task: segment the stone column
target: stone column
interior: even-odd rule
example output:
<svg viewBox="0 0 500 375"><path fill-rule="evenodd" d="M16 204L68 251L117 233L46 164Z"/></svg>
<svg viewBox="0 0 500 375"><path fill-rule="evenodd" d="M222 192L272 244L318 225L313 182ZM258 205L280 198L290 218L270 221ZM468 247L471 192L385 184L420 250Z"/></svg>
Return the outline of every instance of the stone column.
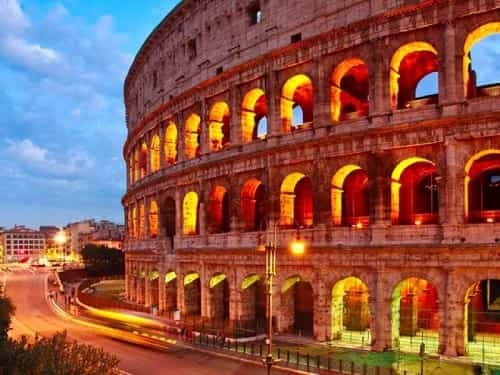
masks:
<svg viewBox="0 0 500 375"><path fill-rule="evenodd" d="M372 42L371 47L375 52L372 56L369 75L370 75L370 91L369 116L372 121L372 126L381 126L385 124L385 120L383 116L390 112L389 74L389 62L383 52L385 47L382 40L379 40Z"/></svg>
<svg viewBox="0 0 500 375"><path fill-rule="evenodd" d="M199 234L202 235L206 235L207 233L207 222L206 218L207 214L206 202L208 193L204 191L203 183L200 181L199 191L200 191L199 201L198 220Z"/></svg>
<svg viewBox="0 0 500 375"><path fill-rule="evenodd" d="M180 268L177 268L176 271L177 276L176 280L171 282L176 282L177 294L177 306L179 309L182 315L186 315L186 307L184 301L184 280L185 274L180 272Z"/></svg>
<svg viewBox="0 0 500 375"><path fill-rule="evenodd" d="M230 144L233 146L242 144L241 114L241 107L242 101L240 88L236 85L232 85L230 89L229 97L230 113Z"/></svg>
<svg viewBox="0 0 500 375"><path fill-rule="evenodd" d="M462 53L460 49L457 49L456 40L456 27L453 21L449 20L444 25L444 44L446 47L443 52L444 56L441 60L439 65L442 69L439 73L440 80L439 89L439 101L443 112L443 116L449 116L458 114L460 110L457 106L464 101L463 74L461 62L462 60Z"/></svg>
<svg viewBox="0 0 500 375"><path fill-rule="evenodd" d="M163 315L166 310L166 294L165 273L161 272L160 273L158 281L158 292L159 296L158 301L158 307L159 313Z"/></svg>
<svg viewBox="0 0 500 375"><path fill-rule="evenodd" d="M185 135L186 137L185 128L185 120L184 116L180 113L179 113L175 116L175 120L177 125L178 132L177 147L177 162L181 162L185 160Z"/></svg>
<svg viewBox="0 0 500 375"><path fill-rule="evenodd" d="M331 184L327 176L322 174L327 170L326 166L321 161L317 161L315 166L313 180L313 207L314 227L322 228L331 223L331 194L330 192Z"/></svg>
<svg viewBox="0 0 500 375"><path fill-rule="evenodd" d="M209 121L208 122L209 114L209 109L207 103L204 98L201 103L200 124L201 133L200 138L200 145L201 155L208 154L210 152L209 135L209 125L208 127Z"/></svg>
<svg viewBox="0 0 500 375"><path fill-rule="evenodd" d="M324 131L323 129L329 127L332 123L331 119L330 98L330 81L331 83L329 67L325 66L319 59L315 63L315 73L312 78L314 87L313 92L314 107L313 108L313 125L315 132Z"/></svg>
<svg viewBox="0 0 500 375"><path fill-rule="evenodd" d="M210 302L211 302L210 297L211 297L209 285L209 277L206 270L203 265L200 272L200 276L201 308L201 317L211 317L211 312L210 314L211 309Z"/></svg>
<svg viewBox="0 0 500 375"><path fill-rule="evenodd" d="M183 202L184 196L182 196L180 191L177 188L175 191L175 229L176 235L182 235L183 233ZM175 240L174 243L175 245Z"/></svg>
<svg viewBox="0 0 500 375"><path fill-rule="evenodd" d="M449 270L447 277L447 293L445 301L444 316L440 316L441 323L439 348L444 351L444 354L448 356L459 356L465 354L465 305L464 296L457 294L462 290L460 281L465 276L457 274L454 270Z"/></svg>
<svg viewBox="0 0 500 375"><path fill-rule="evenodd" d="M324 274L320 273L317 278L316 283L314 286L314 323L313 330L315 339L321 341L327 341L331 336L331 293L328 289L328 286L325 281L326 278Z"/></svg>
<svg viewBox="0 0 500 375"><path fill-rule="evenodd" d="M268 71L265 78L266 86L266 96L268 108L268 137L271 141L272 138L280 136L282 132L281 127L280 102L281 104L281 89L279 83L279 73L277 72Z"/></svg>
<svg viewBox="0 0 500 375"><path fill-rule="evenodd" d="M151 200L145 197L144 198L143 200L144 204L144 237L145 239L149 239L150 238L149 223L149 213L150 209L149 205Z"/></svg>
<svg viewBox="0 0 500 375"><path fill-rule="evenodd" d="M390 283L386 276L388 276L382 268L377 271L376 289L375 298L373 301L371 328L372 340L372 349L380 352L392 348L391 323L392 292L389 287Z"/></svg>
<svg viewBox="0 0 500 375"><path fill-rule="evenodd" d="M159 154L160 158L160 170L161 170L166 166L165 159L165 124L163 121L158 127L158 134L160 141L160 150Z"/></svg>
<svg viewBox="0 0 500 375"><path fill-rule="evenodd" d="M148 132L145 137L144 141L146 142L147 148L147 155L146 172L146 176L149 176L151 173L151 134L152 133Z"/></svg>
<svg viewBox="0 0 500 375"><path fill-rule="evenodd" d="M149 264L146 268L145 286L145 291L144 302L146 307L147 307L151 306L152 300L152 290L151 283L152 285L151 276L151 268Z"/></svg>

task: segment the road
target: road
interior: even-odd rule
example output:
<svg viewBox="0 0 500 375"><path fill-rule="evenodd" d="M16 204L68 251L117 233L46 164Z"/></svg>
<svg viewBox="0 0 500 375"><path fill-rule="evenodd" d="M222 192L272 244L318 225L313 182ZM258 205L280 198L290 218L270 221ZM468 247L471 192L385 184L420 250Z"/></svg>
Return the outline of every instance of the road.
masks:
<svg viewBox="0 0 500 375"><path fill-rule="evenodd" d="M50 336L57 332L66 330L70 339L100 347L120 358L120 369L135 375L168 374L175 370L175 375L211 375L220 374L257 375L265 373L265 369L260 366L219 357L209 354L196 351L177 345L171 345L163 351L149 349L114 340L101 334L92 328L84 327L64 319L55 314L48 305L45 296L45 279L47 271L37 270L33 272L29 270L15 270L7 274L6 293L12 300L16 309L13 321L11 335L15 337L22 335L32 336L37 333L44 336ZM285 374L285 372L273 371L273 374ZM0 281L2 276L0 272Z"/></svg>

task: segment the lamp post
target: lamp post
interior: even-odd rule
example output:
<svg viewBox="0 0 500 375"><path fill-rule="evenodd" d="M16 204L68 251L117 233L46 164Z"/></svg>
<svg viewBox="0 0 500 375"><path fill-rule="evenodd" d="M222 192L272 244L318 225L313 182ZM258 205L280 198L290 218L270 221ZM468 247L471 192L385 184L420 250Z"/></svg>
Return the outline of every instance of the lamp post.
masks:
<svg viewBox="0 0 500 375"><path fill-rule="evenodd" d="M61 250L61 248L65 245L67 238L65 232L61 230L56 234L54 238L54 242L57 244L58 252L59 254ZM64 248L63 250L63 254L62 258L64 259Z"/></svg>
<svg viewBox="0 0 500 375"><path fill-rule="evenodd" d="M267 350L266 357L262 360L267 369L267 374L270 375L272 366L276 363L273 357L272 349L273 331L273 321L272 323L273 311L272 299L273 293L273 278L276 274L276 255L278 247L277 240L277 230L278 224L275 222L274 227L273 241L267 245L259 244L258 251L262 251L265 252L265 270L267 289L266 295L267 299L267 319L268 317L267 326L267 335L266 342ZM291 242L290 247L292 254L299 256L305 252L305 244L300 240L299 231L297 230L296 238Z"/></svg>

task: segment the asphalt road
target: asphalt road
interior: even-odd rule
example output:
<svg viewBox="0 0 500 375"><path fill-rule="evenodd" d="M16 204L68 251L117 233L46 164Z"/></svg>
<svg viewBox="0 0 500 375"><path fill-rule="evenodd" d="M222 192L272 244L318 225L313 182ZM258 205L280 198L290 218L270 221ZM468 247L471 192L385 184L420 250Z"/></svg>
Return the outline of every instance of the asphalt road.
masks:
<svg viewBox="0 0 500 375"><path fill-rule="evenodd" d="M37 334L45 336L50 336L57 332L66 330L70 339L104 348L108 352L115 354L121 361L120 365L121 369L134 375L170 374L181 375L211 375L220 374L255 375L266 374L263 367L230 359L222 358L209 354L196 351L177 345L170 345L168 349L161 351L145 348L114 340L101 334L97 330L79 325L56 315L48 305L45 296L44 284L47 271L43 270L37 270L33 272L29 270L15 270L7 274L6 293L12 300L16 308L12 326L11 336L16 337L23 335L33 336ZM273 370L273 374L285 374L285 372ZM4 277L0 271L0 282Z"/></svg>

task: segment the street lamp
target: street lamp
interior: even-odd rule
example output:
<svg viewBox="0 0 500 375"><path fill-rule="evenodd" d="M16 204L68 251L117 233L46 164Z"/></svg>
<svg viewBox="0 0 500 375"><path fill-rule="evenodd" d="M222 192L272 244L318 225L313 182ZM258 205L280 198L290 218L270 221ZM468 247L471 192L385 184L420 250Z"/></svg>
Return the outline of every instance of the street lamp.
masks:
<svg viewBox="0 0 500 375"><path fill-rule="evenodd" d="M267 375L271 374L271 369L275 361L273 358L272 350L273 330L272 318L273 314L272 306L273 284L273 278L276 274L276 255L278 246L277 241L277 230L278 224L274 223L274 230L273 241L267 245L259 244L257 250L260 251L265 252L266 260L265 266L267 267L265 272L267 287L267 313L268 321L266 345L267 345L267 353L263 362L267 368ZM299 230L297 230L296 237L290 244L290 250L293 255L300 256L305 253L305 243L300 238Z"/></svg>
<svg viewBox="0 0 500 375"><path fill-rule="evenodd" d="M65 232L61 230L54 236L54 241L58 246L58 253L60 252L60 248L64 245L67 239ZM64 250L63 251L64 253Z"/></svg>

